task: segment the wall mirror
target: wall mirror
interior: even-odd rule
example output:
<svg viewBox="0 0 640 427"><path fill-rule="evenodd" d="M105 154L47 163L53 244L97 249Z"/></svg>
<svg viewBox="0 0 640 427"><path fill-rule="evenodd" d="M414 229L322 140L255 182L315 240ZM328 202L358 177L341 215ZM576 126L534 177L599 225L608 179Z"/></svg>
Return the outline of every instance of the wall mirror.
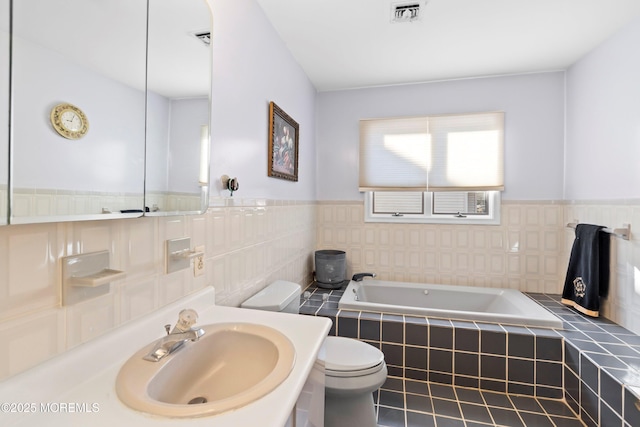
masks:
<svg viewBox="0 0 640 427"><path fill-rule="evenodd" d="M11 49L11 123L10 146L9 223L22 223L106 219L141 216L146 208L157 215L205 211L208 197L208 177L210 66L210 48L191 33L211 29L211 13L205 0L21 0L13 2ZM198 62L187 63L186 51L198 51ZM188 39L195 47L187 48L172 38ZM0 141L0 192L3 181L2 149ZM3 21L10 15L2 13Z"/></svg>
<svg viewBox="0 0 640 427"><path fill-rule="evenodd" d="M9 101L8 96L10 87L9 82L9 53L9 29L10 7L9 0L0 0L0 58L2 58L0 65L0 172L0 225L6 225L8 218L8 186L9 170L8 172L9 161L8 157L9 153Z"/></svg>
<svg viewBox="0 0 640 427"><path fill-rule="evenodd" d="M114 218L143 215L144 203L145 108L145 71L147 0L21 0L13 2L12 19L11 85L12 103L10 223L21 223Z"/></svg>
<svg viewBox="0 0 640 427"><path fill-rule="evenodd" d="M147 97L147 160L145 191L145 206L149 208L145 215L170 215L180 213L200 213L206 211L208 204L209 174L211 66L211 53L210 38L212 27L211 12L206 0L151 0L149 5Z"/></svg>

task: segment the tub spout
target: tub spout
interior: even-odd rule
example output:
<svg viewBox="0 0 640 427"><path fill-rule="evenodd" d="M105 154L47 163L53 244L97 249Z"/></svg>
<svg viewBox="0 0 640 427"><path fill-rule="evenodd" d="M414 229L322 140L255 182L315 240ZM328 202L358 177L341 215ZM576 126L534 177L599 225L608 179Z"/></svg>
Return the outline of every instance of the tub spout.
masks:
<svg viewBox="0 0 640 427"><path fill-rule="evenodd" d="M353 275L352 280L358 282L363 280L365 276L366 277L370 277L375 278L377 274L373 273L358 273Z"/></svg>

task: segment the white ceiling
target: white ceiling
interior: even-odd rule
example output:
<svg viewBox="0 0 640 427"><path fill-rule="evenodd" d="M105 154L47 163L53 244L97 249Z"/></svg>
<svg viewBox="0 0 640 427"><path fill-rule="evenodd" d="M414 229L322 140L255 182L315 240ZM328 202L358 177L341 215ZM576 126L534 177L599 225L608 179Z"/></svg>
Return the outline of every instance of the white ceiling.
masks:
<svg viewBox="0 0 640 427"><path fill-rule="evenodd" d="M319 91L520 73L564 70L594 48L640 13L640 0L428 0L408 1L386 0L257 0L291 52ZM421 20L409 23L391 23L391 4L421 3Z"/></svg>
<svg viewBox="0 0 640 427"><path fill-rule="evenodd" d="M58 53L68 60L137 89L144 90L146 77L149 89L169 98L206 96L210 89L210 47L205 45L192 35L193 31L210 30L212 25L210 9L206 2L201 0L152 0L149 5L149 33L148 58L145 57L146 40L147 0L94 0L21 0L13 3L13 34L47 49ZM148 59L148 75L145 74L145 59ZM13 56L23 55L23 51L15 50Z"/></svg>

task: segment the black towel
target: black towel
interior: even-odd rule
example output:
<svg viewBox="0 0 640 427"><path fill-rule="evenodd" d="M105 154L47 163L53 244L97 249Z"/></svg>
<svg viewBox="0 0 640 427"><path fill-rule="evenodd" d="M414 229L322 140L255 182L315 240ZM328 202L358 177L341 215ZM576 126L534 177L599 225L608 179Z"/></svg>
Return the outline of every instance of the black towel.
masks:
<svg viewBox="0 0 640 427"><path fill-rule="evenodd" d="M608 293L610 254L610 235L601 230L605 227L588 224L577 224L575 233L576 237L572 247L562 298L562 303L573 307L584 314L595 317L599 316L600 296L605 297Z"/></svg>

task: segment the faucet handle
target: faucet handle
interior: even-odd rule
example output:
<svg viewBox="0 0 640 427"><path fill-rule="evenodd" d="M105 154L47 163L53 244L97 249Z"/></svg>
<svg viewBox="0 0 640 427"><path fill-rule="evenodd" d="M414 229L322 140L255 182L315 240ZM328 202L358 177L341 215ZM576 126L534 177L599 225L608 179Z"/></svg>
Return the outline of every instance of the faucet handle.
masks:
<svg viewBox="0 0 640 427"><path fill-rule="evenodd" d="M362 281L364 277L370 277L375 278L377 274L373 273L356 273L358 274L354 274L352 278L353 281Z"/></svg>
<svg viewBox="0 0 640 427"><path fill-rule="evenodd" d="M190 330L191 328L196 322L198 318L198 315L196 311L192 309L183 309L179 314L179 318L176 324L175 328L180 331L183 332Z"/></svg>
<svg viewBox="0 0 640 427"><path fill-rule="evenodd" d="M165 324L164 327L166 331L167 335L169 335L170 334L171 326L170 324Z"/></svg>

